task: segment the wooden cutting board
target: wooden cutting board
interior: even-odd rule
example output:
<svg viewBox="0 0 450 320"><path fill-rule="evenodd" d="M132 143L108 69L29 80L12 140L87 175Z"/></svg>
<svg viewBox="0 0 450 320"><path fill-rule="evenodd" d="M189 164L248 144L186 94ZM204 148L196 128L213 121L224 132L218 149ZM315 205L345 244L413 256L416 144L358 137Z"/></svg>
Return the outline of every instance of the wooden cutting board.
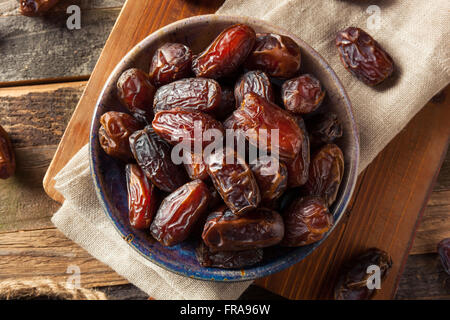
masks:
<svg viewBox="0 0 450 320"><path fill-rule="evenodd" d="M257 284L286 297L296 299L330 298L339 268L346 259L359 252L370 247L376 247L388 251L393 259L394 265L376 298L385 299L393 297L405 262L414 237L414 233L436 177L447 148L450 134L450 98L444 103L427 105L361 175L354 195L345 216L335 230L319 249L298 264L280 273L256 281ZM139 1L127 1L104 48L83 95L72 117L44 179L44 188L50 197L62 203L64 199L54 188L53 178L83 145L88 143L90 123L96 101L104 84L113 68L132 47L152 32L167 24L186 17L216 12L224 0L141 0ZM450 97L450 90L446 89L447 97Z"/></svg>

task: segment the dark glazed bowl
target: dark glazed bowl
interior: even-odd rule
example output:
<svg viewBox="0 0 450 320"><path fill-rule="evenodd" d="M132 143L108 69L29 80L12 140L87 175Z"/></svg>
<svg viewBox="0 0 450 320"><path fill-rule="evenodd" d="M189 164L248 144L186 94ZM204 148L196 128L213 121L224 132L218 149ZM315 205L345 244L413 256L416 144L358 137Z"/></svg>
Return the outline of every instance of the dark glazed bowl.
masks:
<svg viewBox="0 0 450 320"><path fill-rule="evenodd" d="M292 249L278 247L269 251L263 261L259 264L243 270L231 270L201 267L197 261L195 255L195 242L191 240L169 248L159 244L146 232L135 230L129 225L127 213L127 197L124 164L106 155L101 148L98 141L99 118L106 111L127 111L120 104L116 96L115 85L118 78L123 71L133 66L148 71L151 58L156 49L166 42L181 42L191 47L194 53L199 53L224 29L232 24L241 23L247 24L259 32L268 32L282 34L289 36L298 43L302 50L302 73L311 73L319 79L327 91L327 103L321 108L328 108L337 113L344 126L344 135L337 144L342 148L345 156L345 172L337 199L331 208L337 225L350 199L356 182L359 157L359 138L350 102L342 85L335 73L323 58L307 44L293 34L260 20L250 18L213 15L205 15L185 19L167 26L150 35L130 51L116 67L107 81L99 97L92 122L90 137L90 157L91 171L99 201L118 232L131 247L151 262L178 274L197 279L217 281L240 281L261 278L280 271L300 261L318 247L326 238L315 244Z"/></svg>

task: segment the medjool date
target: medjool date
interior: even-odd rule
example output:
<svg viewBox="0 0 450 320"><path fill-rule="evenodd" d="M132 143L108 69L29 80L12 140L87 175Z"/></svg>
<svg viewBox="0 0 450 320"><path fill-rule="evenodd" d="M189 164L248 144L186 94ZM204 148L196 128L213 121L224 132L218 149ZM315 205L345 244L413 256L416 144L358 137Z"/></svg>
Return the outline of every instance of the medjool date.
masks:
<svg viewBox="0 0 450 320"><path fill-rule="evenodd" d="M315 155L312 160L310 165L309 176L304 188L308 195L314 195L322 197L326 202L327 206L331 206L334 201L335 201L344 172L344 160L342 152L338 146L334 144L328 144L321 148Z"/></svg>
<svg viewBox="0 0 450 320"><path fill-rule="evenodd" d="M191 74L192 52L187 46L179 43L166 43L156 51L152 59L149 74L150 78L155 86L159 87L180 79L186 78Z"/></svg>
<svg viewBox="0 0 450 320"><path fill-rule="evenodd" d="M16 166L15 155L8 133L0 125L0 179L7 179L14 175L15 170Z"/></svg>
<svg viewBox="0 0 450 320"><path fill-rule="evenodd" d="M219 34L209 47L193 59L192 68L197 77L203 77L215 79L229 75L238 69L245 60L251 51L255 42L256 35L253 29L246 25L242 24L237 24L229 27Z"/></svg>
<svg viewBox="0 0 450 320"><path fill-rule="evenodd" d="M132 159L132 154L130 149L129 138L135 131L142 129L144 125L131 116L127 114L119 112L111 111L102 115L100 119L101 126L99 130L99 142L104 151L111 156L126 161Z"/></svg>
<svg viewBox="0 0 450 320"><path fill-rule="evenodd" d="M226 147L225 149L215 152L208 156L206 160L207 170L213 182L215 187L224 201L235 215L241 215L257 207L261 201L261 197L259 188L255 178L251 170L243 158L232 149Z"/></svg>
<svg viewBox="0 0 450 320"><path fill-rule="evenodd" d="M264 98L269 101L274 102L274 95L271 82L268 76L264 72L260 71L249 71L242 76L238 81L235 86L234 94L237 105L239 107L243 99L245 94L252 92Z"/></svg>
<svg viewBox="0 0 450 320"><path fill-rule="evenodd" d="M159 88L155 95L153 105L155 113L166 110L179 109L189 111L195 111L212 112L219 106L221 98L221 88L218 82L212 79L200 78L187 78L170 83Z"/></svg>
<svg viewBox="0 0 450 320"><path fill-rule="evenodd" d="M221 100L219 105L212 115L217 119L219 120L223 120L233 112L236 108L236 102L234 94L234 90L227 86L222 86Z"/></svg>
<svg viewBox="0 0 450 320"><path fill-rule="evenodd" d="M157 194L154 185L148 181L145 175L138 165L134 164L128 164L126 167L126 174L128 198L129 220L132 226L137 229L145 229L149 228L157 208Z"/></svg>
<svg viewBox="0 0 450 320"><path fill-rule="evenodd" d="M61 0L20 0L20 13L25 16L31 16L29 17L37 16L41 15L45 13L58 3Z"/></svg>
<svg viewBox="0 0 450 320"><path fill-rule="evenodd" d="M147 126L144 130L140 130L136 132L129 138L131 149L135 159L146 175L152 182L156 186L161 190L168 192L172 192L179 187L184 184L187 180L186 174L182 167L174 164L171 159L171 147L155 133L151 126Z"/></svg>
<svg viewBox="0 0 450 320"><path fill-rule="evenodd" d="M301 62L301 54L300 47L291 38L281 35L268 33L256 34L256 42L252 51L245 63L245 67L251 70L261 70L274 77L285 78L291 78L297 73L300 68Z"/></svg>
<svg viewBox="0 0 450 320"><path fill-rule="evenodd" d="M284 226L282 218L277 212L264 208L259 208L248 213L243 216L237 216L231 212L228 208L222 207L209 215L202 234L202 239L212 252L223 251L237 251L261 248L272 246L279 243L282 239L284 235Z"/></svg>
<svg viewBox="0 0 450 320"><path fill-rule="evenodd" d="M334 298L337 300L366 300L371 298L375 292L375 288L369 290L369 285L371 273L367 271L369 266L377 266L380 270L380 277L382 281L387 274L388 270L392 267L392 260L388 253L378 249L372 248L349 262L344 267L335 287Z"/></svg>
<svg viewBox="0 0 450 320"><path fill-rule="evenodd" d="M209 267L231 269L235 269L247 267L258 263L262 261L263 257L263 249L255 249L240 251L226 251L212 252L204 243L200 243L196 250L197 259L201 265L205 267Z"/></svg>
<svg viewBox="0 0 450 320"><path fill-rule="evenodd" d="M201 154L195 154L188 152L184 152L183 155L183 163L186 170L188 174L190 179L195 180L195 179L206 180L209 176L207 170L206 164L205 164Z"/></svg>
<svg viewBox="0 0 450 320"><path fill-rule="evenodd" d="M185 240L189 235L196 222L205 212L207 208L210 195L207 185L200 180L194 180L184 185L176 190L164 199L156 214L156 215L150 227L150 232L154 238L166 246L173 246Z"/></svg>
<svg viewBox="0 0 450 320"><path fill-rule="evenodd" d="M296 116L297 122L299 126L302 131L303 140L301 148L295 159L291 162L287 164L288 174L288 188L298 187L304 185L308 179L309 174L310 158L310 142L308 134L306 130L305 123L303 119L299 116Z"/></svg>
<svg viewBox="0 0 450 320"><path fill-rule="evenodd" d="M282 85L282 96L284 104L287 110L297 114L306 114L315 111L322 103L325 96L325 92L322 87L319 81L311 75L306 74L287 81Z"/></svg>
<svg viewBox="0 0 450 320"><path fill-rule="evenodd" d="M337 33L336 42L341 61L346 69L356 77L368 85L374 86L380 83L390 76L394 70L394 64L392 59L388 53L368 34L362 29L353 27L349 27Z"/></svg>
<svg viewBox="0 0 450 320"><path fill-rule="evenodd" d="M152 125L156 133L170 143L175 145L181 142L193 152L195 152L195 140L201 140L201 147L204 148L214 141L209 141L203 137L205 137L205 132L212 130L216 130L218 136L223 137L224 130L221 123L210 116L202 112L196 111L172 110L158 112L155 116ZM199 137L195 137L195 129L198 128Z"/></svg>
<svg viewBox="0 0 450 320"><path fill-rule="evenodd" d="M286 165L274 157L260 157L255 162L250 164L251 169L257 181L260 190L262 203L268 204L280 197L287 188L288 174Z"/></svg>
<svg viewBox="0 0 450 320"><path fill-rule="evenodd" d="M120 77L117 83L117 88L118 96L124 106L139 120L151 121L153 117L153 101L156 89L151 83L148 75L139 69L133 68L125 71Z"/></svg>
<svg viewBox="0 0 450 320"><path fill-rule="evenodd" d="M290 206L283 215L283 217L285 228L285 235L280 245L291 247L295 247L307 245L321 240L331 227L333 223L333 215L329 212L325 202L320 197L305 197L296 200Z"/></svg>
<svg viewBox="0 0 450 320"><path fill-rule="evenodd" d="M342 137L343 133L343 127L336 114L331 112L326 113L317 115L308 120L308 131L311 143L311 147L315 149L325 144L333 143L338 138Z"/></svg>
<svg viewBox="0 0 450 320"><path fill-rule="evenodd" d="M294 116L287 111L268 101L254 93L246 93L240 108L235 111L224 123L224 128L229 129L240 130L244 133L246 138L251 144L260 149L266 149L268 154L272 152L278 153L281 159L289 161L294 160L301 148L303 140L303 134ZM272 146L279 150L272 150Z"/></svg>

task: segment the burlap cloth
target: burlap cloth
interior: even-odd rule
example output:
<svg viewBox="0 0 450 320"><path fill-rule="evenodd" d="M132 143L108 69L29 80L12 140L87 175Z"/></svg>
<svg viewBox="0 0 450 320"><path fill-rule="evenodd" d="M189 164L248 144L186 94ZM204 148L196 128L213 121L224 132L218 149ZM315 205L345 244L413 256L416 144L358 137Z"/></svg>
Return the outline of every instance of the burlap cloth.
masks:
<svg viewBox="0 0 450 320"><path fill-rule="evenodd" d="M449 19L450 3L446 0L425 1L421 0L346 1L342 0L228 0L218 12L221 14L258 17L283 27L296 34L319 52L335 70L346 88L352 102L361 137L361 157L360 170L364 169L386 145L430 99L435 94L446 86L450 81L448 40L450 35ZM87 146L85 146L55 178L57 188L66 199L65 203L52 219L57 228L99 260L111 267L138 287L156 299L237 299L251 282L234 283L230 284L205 282L176 275L148 262L132 249L119 235L101 209L90 177ZM345 70L339 60L334 44L334 36L337 31L348 26L356 26L367 30L393 56L399 76L395 81L377 88L371 88L356 80ZM369 5L378 5L381 10L378 30L367 28L370 14L366 12Z"/></svg>

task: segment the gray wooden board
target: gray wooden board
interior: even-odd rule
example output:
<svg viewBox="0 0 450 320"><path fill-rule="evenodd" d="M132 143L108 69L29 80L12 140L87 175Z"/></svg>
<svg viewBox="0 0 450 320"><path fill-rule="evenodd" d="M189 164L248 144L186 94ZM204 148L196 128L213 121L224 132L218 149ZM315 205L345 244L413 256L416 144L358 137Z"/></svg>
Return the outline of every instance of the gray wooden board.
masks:
<svg viewBox="0 0 450 320"><path fill-rule="evenodd" d="M69 30L66 26L68 15L65 10L55 10L43 17L32 18L14 14L0 16L0 86L22 81L42 82L48 79L59 79L63 81L68 78L88 78L93 69L110 32L120 11L123 0L105 1L97 1L90 3L86 1L65 1L61 4L77 3L81 4L81 30Z"/></svg>

